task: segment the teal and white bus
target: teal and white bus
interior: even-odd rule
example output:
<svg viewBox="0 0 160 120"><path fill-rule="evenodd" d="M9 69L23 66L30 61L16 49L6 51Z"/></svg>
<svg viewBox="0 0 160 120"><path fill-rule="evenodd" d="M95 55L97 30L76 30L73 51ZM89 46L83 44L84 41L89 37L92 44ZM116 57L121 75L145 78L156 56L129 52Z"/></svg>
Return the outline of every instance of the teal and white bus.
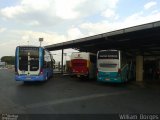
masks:
<svg viewBox="0 0 160 120"><path fill-rule="evenodd" d="M119 50L100 50L102 51L98 51L97 56L97 80L100 81L105 82L120 83L125 82L132 78L134 75L133 64L132 60L127 56L129 55Z"/></svg>

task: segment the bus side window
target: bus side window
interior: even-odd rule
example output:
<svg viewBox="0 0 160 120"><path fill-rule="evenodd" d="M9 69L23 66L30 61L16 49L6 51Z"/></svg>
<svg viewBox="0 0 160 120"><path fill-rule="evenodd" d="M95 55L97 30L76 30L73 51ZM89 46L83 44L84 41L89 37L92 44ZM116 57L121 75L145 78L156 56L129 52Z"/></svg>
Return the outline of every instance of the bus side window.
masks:
<svg viewBox="0 0 160 120"><path fill-rule="evenodd" d="M44 68L47 68L48 66L47 53L48 52L44 51Z"/></svg>

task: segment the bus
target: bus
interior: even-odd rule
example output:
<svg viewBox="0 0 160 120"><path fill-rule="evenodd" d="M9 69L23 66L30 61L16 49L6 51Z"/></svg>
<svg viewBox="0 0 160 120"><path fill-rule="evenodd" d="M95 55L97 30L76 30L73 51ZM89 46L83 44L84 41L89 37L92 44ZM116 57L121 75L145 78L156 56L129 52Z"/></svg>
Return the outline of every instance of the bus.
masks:
<svg viewBox="0 0 160 120"><path fill-rule="evenodd" d="M104 82L121 83L126 82L134 77L134 65L131 57L132 56L127 53L123 52L119 50L101 50L97 52L97 80L100 81Z"/></svg>
<svg viewBox="0 0 160 120"><path fill-rule="evenodd" d="M71 75L74 75L78 77L89 77L87 78L92 79L96 78L96 54L91 53L87 52L73 52L71 55L70 67L71 71Z"/></svg>
<svg viewBox="0 0 160 120"><path fill-rule="evenodd" d="M18 46L16 47L15 56L15 80L18 81L44 81L53 76L53 65L54 61L52 56L49 51L48 51L42 47L30 46Z"/></svg>

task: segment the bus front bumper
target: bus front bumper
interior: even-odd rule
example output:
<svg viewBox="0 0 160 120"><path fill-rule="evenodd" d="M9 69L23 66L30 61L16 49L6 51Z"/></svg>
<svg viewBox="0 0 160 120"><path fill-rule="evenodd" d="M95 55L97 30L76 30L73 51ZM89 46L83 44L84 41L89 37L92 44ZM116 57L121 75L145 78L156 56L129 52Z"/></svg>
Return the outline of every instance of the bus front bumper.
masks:
<svg viewBox="0 0 160 120"><path fill-rule="evenodd" d="M71 75L74 76L80 77L81 76L88 76L88 72L84 73L76 72L72 72Z"/></svg>
<svg viewBox="0 0 160 120"><path fill-rule="evenodd" d="M15 78L16 81L44 81L45 80L44 76L40 75L40 76L33 75L27 76L29 75L22 75L24 76L20 75L16 75Z"/></svg>
<svg viewBox="0 0 160 120"><path fill-rule="evenodd" d="M101 82L105 82L116 83L122 83L122 81L120 77L114 78L109 78L101 77L97 77L97 81Z"/></svg>

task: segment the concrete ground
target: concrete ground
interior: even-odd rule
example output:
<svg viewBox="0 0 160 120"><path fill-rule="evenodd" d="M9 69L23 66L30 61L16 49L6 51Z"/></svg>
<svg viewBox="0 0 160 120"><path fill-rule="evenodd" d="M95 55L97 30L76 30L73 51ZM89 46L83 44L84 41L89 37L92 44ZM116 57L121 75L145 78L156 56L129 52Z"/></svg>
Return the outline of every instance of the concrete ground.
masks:
<svg viewBox="0 0 160 120"><path fill-rule="evenodd" d="M25 114L113 114L126 113L124 114L133 113L131 114L138 113L159 113L160 109L160 82L155 83L150 81L149 85L145 82L146 83L140 83L132 82L125 84L116 84L100 83L93 80L81 79L76 78L66 75L62 75L58 74L46 82L41 83L37 82L24 84L23 82L18 82L14 80L14 71L5 69L1 69L0 72L0 113Z"/></svg>

